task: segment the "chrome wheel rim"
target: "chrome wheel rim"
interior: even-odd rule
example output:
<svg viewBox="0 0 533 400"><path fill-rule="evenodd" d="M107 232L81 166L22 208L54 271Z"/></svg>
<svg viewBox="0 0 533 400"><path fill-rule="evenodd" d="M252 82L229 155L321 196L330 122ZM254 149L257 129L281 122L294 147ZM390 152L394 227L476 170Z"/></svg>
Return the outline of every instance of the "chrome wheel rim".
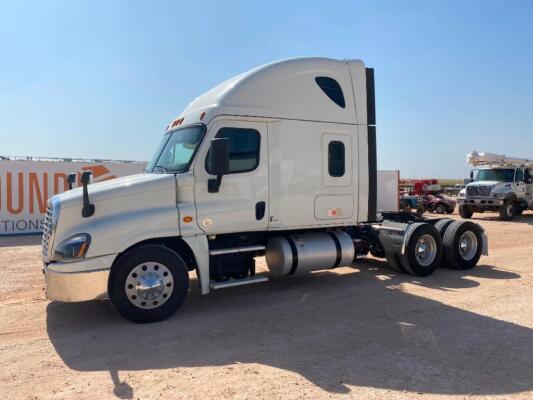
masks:
<svg viewBox="0 0 533 400"><path fill-rule="evenodd" d="M144 309L150 309L158 307L165 303L172 294L174 283L172 275L170 271L165 265L155 262L145 262L134 267L130 272L125 283L125 291L129 301L137 307Z"/></svg>
<svg viewBox="0 0 533 400"><path fill-rule="evenodd" d="M465 260L470 260L474 258L477 252L478 246L478 242L475 234L471 231L465 231L461 236L459 242L459 250L461 257Z"/></svg>
<svg viewBox="0 0 533 400"><path fill-rule="evenodd" d="M435 240L432 236L428 234L424 234L418 238L415 247L415 256L419 265L426 267L430 265L435 259L437 254L437 245Z"/></svg>

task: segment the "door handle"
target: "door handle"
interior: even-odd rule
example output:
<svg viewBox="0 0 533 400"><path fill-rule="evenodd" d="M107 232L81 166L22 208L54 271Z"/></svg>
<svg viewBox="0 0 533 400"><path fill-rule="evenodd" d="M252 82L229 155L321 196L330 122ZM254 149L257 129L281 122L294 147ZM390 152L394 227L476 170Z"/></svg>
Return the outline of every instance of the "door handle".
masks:
<svg viewBox="0 0 533 400"><path fill-rule="evenodd" d="M263 201L256 203L255 209L256 219L258 221L263 219L265 214L266 207L266 203Z"/></svg>

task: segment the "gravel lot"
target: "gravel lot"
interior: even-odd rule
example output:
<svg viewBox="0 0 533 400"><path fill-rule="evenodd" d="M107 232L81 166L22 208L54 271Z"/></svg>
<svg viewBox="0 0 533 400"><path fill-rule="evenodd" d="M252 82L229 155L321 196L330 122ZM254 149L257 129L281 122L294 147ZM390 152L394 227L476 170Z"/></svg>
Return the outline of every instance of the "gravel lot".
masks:
<svg viewBox="0 0 533 400"><path fill-rule="evenodd" d="M107 301L73 304L51 303L44 298L38 237L0 238L0 399L191 398L272 399L318 399L335 397L388 399L407 398L533 398L533 213L527 213L515 222L500 222L494 214L482 214L478 220L486 229L489 237L490 256L481 258L479 268L469 271L440 270L426 279L392 273L382 261L371 259L359 262L355 267L273 280L268 283L222 290L202 297L194 283L185 305L172 319L152 325L133 325L116 315Z"/></svg>

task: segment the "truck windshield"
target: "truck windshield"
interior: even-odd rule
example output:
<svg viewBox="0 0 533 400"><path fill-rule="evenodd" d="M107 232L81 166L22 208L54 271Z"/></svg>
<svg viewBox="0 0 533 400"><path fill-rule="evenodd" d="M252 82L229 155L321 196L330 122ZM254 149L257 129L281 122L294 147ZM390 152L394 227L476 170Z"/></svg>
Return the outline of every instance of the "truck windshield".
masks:
<svg viewBox="0 0 533 400"><path fill-rule="evenodd" d="M196 125L177 130L170 133L165 134L161 142L148 165L146 171L152 173L178 173L187 171L205 132L205 126L201 125Z"/></svg>
<svg viewBox="0 0 533 400"><path fill-rule="evenodd" d="M475 181L488 181L509 182L513 182L514 178L514 169L482 169L478 171Z"/></svg>

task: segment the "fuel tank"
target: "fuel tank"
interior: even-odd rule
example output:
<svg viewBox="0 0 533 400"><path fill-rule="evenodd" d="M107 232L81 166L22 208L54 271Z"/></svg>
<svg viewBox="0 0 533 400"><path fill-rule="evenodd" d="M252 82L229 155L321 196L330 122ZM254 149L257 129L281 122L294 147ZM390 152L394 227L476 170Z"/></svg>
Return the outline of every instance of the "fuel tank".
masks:
<svg viewBox="0 0 533 400"><path fill-rule="evenodd" d="M342 231L334 231L332 232L323 232L299 234L284 236L278 236L270 238L267 244L266 251L266 262L269 269L274 275L288 275L307 272L320 269L326 269L349 265L354 261L355 251L352 239L348 234Z"/></svg>

